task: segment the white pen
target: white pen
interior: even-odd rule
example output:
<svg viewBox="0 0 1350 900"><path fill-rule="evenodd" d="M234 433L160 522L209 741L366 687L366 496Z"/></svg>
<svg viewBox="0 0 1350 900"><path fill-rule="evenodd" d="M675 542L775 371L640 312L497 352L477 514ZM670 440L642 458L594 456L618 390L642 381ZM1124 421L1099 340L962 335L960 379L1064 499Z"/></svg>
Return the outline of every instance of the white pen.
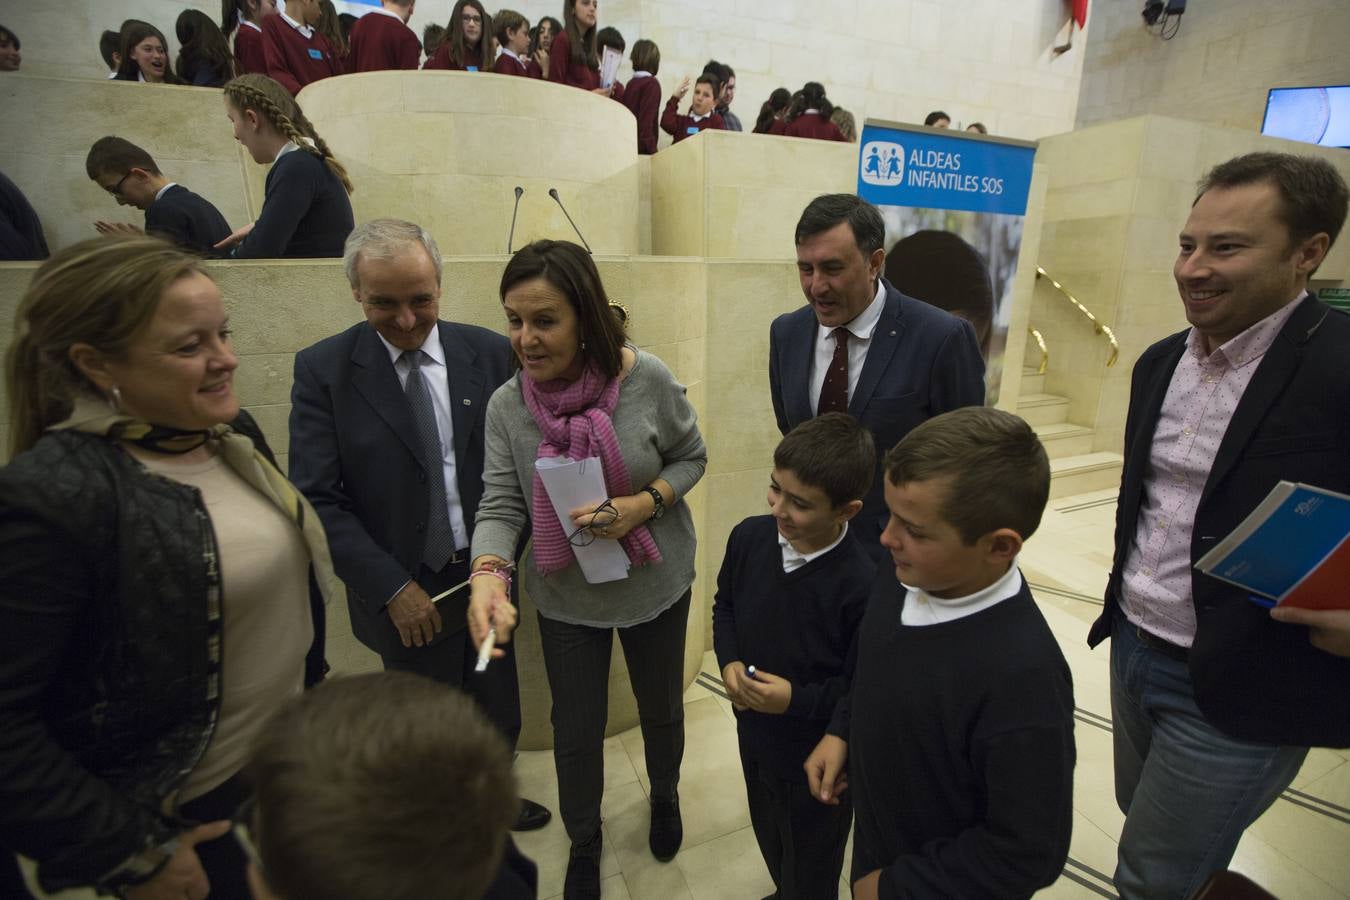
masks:
<svg viewBox="0 0 1350 900"><path fill-rule="evenodd" d="M478 651L478 656L475 668L475 673L481 673L485 671L491 658L491 654L495 644L496 632L495 627L490 627L484 640L480 645Z"/></svg>

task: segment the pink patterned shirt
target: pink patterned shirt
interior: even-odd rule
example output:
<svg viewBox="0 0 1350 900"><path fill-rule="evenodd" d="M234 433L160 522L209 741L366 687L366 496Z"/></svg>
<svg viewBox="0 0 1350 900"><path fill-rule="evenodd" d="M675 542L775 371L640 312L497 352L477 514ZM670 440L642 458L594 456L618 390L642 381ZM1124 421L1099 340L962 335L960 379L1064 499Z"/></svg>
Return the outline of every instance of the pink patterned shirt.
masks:
<svg viewBox="0 0 1350 900"><path fill-rule="evenodd" d="M1259 363L1304 295L1291 302L1206 355L1204 337L1192 327L1162 404L1153 437L1136 530L1124 565L1122 609L1128 621L1177 646L1191 647L1196 625L1192 594L1192 533L1199 501L1216 454L1234 412Z"/></svg>

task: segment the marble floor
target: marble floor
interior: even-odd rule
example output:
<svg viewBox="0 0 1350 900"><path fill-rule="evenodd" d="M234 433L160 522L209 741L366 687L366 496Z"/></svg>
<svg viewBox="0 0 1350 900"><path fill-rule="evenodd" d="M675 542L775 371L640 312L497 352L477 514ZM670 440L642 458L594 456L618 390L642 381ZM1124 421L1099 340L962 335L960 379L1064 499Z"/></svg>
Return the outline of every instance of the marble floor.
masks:
<svg viewBox="0 0 1350 900"><path fill-rule="evenodd" d="M699 675L686 694L686 752L680 788L686 835L682 850L670 864L654 861L646 846L648 786L642 763L642 739L636 728L606 740L606 789L603 804L605 845L601 868L604 900L757 900L773 890L749 827L731 707L721 694L718 666L709 652ZM1091 652L1084 641L1088 622L1095 618L1110 561L1115 494L1114 490L1053 500L1039 532L1029 541L1020 562L1072 667L1075 683L1078 761L1075 778L1075 822L1069 861L1060 880L1037 896L1056 898L1115 897L1110 880L1122 817L1113 800L1106 647ZM1246 833L1232 866L1285 900L1350 896L1350 751L1314 750L1290 790ZM516 836L520 846L540 867L540 898L561 897L569 844L557 816L542 831ZM516 768L522 794L557 809L556 781L550 752L521 752ZM842 882L839 897L850 896Z"/></svg>

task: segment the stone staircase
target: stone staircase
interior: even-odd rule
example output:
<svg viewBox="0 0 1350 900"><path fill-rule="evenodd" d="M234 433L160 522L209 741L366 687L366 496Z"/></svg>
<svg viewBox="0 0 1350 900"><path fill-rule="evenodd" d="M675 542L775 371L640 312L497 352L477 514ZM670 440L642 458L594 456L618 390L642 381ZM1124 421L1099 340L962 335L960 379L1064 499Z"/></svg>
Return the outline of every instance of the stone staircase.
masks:
<svg viewBox="0 0 1350 900"><path fill-rule="evenodd" d="M1044 393L1044 376L1037 374L1035 368L1024 368L1017 413L1031 424L1046 448L1051 468L1051 499L1119 487L1123 458L1118 452L1093 452L1093 429L1067 421L1069 402L1066 397Z"/></svg>

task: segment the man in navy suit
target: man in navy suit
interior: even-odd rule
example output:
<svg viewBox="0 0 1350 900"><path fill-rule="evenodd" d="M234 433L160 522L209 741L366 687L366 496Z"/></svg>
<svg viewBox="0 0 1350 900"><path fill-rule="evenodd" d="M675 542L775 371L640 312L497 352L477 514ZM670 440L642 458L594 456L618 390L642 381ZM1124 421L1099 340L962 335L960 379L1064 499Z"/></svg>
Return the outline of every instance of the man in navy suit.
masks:
<svg viewBox="0 0 1350 900"><path fill-rule="evenodd" d="M1325 159L1259 152L1227 161L1207 174L1180 237L1174 276L1190 327L1147 348L1134 368L1125 435L1125 461L1116 519L1114 562L1105 594L1105 609L1088 636L1093 647L1109 636L1116 800L1125 815L1114 882L1123 898L1192 897L1212 874L1227 867L1244 830L1277 799L1299 771L1310 746L1350 747L1350 658L1335 615L1306 617L1256 605L1247 592L1193 570L1194 563L1239 525L1281 479L1350 493L1350 319L1322 303L1306 289L1346 219L1348 186Z"/></svg>
<svg viewBox="0 0 1350 900"><path fill-rule="evenodd" d="M414 672L460 688L476 698L513 747L521 729L517 677L511 646L481 674L473 671L478 654L467 633L467 588L434 604L430 598L468 579L472 525L483 490L484 426L488 398L512 373L507 338L486 329L438 320L442 259L433 237L414 223L385 219L362 224L348 238L343 259L347 276L367 319L296 354L290 421L290 477L314 506L325 527L338 576L345 582L354 636L380 655L386 668ZM549 812L525 800L519 831L546 824Z"/></svg>
<svg viewBox="0 0 1350 900"><path fill-rule="evenodd" d="M770 388L778 426L783 435L804 420L827 411L847 411L871 431L877 448L878 469L862 510L854 520L860 542L879 560L884 554L878 541L889 515L884 501L881 459L915 426L948 410L984 403L984 366L973 328L967 321L898 292L880 275L884 262L884 224L878 209L851 193L815 197L800 216L795 235L799 276L808 305L776 318L770 329Z"/></svg>

